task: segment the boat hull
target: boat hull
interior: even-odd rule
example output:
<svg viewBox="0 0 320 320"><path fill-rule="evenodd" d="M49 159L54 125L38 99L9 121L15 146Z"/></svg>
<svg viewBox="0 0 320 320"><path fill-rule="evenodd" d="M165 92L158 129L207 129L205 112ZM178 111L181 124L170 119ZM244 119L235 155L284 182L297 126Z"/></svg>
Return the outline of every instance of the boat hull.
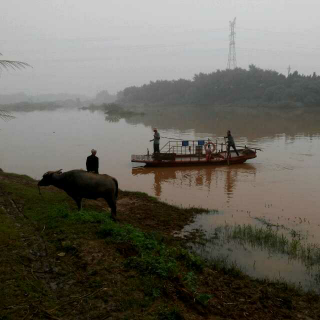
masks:
<svg viewBox="0 0 320 320"><path fill-rule="evenodd" d="M248 160L256 158L256 152L253 152L249 154L240 154L239 156L231 154L231 157L221 155L212 159L208 160L204 157L189 156L177 157L173 160L155 160L152 156L148 156L140 155L142 156L134 155L132 157L131 162L144 164L148 167L170 167L193 166L218 166L225 165L242 164Z"/></svg>

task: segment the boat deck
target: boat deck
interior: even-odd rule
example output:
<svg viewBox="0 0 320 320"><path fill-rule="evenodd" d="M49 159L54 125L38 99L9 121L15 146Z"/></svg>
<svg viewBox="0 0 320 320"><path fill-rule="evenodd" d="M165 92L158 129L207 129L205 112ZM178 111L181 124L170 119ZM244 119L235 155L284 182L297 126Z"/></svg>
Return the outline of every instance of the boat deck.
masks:
<svg viewBox="0 0 320 320"><path fill-rule="evenodd" d="M184 156L182 157L176 156L175 160L158 160L154 159L153 155L132 155L131 157L131 161L133 162L137 162L137 161L141 162L156 161L166 161L185 162L195 161L200 162L205 162L207 161L205 156L201 156L201 157L193 155L189 156ZM221 158L214 158L216 159L212 159L211 161L221 161Z"/></svg>

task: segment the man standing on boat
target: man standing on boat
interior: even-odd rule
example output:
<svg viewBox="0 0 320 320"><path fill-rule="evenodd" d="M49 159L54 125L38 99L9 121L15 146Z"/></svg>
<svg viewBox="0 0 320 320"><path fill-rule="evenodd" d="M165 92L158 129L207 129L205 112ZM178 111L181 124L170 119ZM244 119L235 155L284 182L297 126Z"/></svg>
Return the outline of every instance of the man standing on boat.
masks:
<svg viewBox="0 0 320 320"><path fill-rule="evenodd" d="M230 152L230 147L232 147L236 153L238 157L239 155L239 154L236 148L234 140L231 134L231 132L229 129L227 132L227 137L224 137L228 139L227 142L227 152L229 156Z"/></svg>
<svg viewBox="0 0 320 320"><path fill-rule="evenodd" d="M160 135L158 131L157 132L157 128L155 128L153 129L154 133L154 139L150 140L151 143L153 140L154 144L153 142L154 153L160 153Z"/></svg>
<svg viewBox="0 0 320 320"><path fill-rule="evenodd" d="M98 172L99 166L99 159L96 155L97 151L94 149L91 150L91 155L87 157L86 163L86 167L88 172L93 172L97 174L100 172Z"/></svg>

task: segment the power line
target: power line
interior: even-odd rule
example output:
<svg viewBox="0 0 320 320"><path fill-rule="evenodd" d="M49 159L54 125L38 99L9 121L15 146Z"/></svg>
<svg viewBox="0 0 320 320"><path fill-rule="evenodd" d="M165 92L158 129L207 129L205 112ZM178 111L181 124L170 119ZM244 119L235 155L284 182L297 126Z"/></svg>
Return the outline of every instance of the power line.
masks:
<svg viewBox="0 0 320 320"><path fill-rule="evenodd" d="M299 31L282 31L278 30L262 29L257 29L249 28L239 27L239 29L248 31L259 32L260 34L263 33L283 34L287 34L298 35L304 36L309 33L312 29L308 29Z"/></svg>
<svg viewBox="0 0 320 320"><path fill-rule="evenodd" d="M237 68L236 54L235 45L235 28L236 18L235 16L234 20L229 22L230 27L229 44L229 49L228 60L227 69L232 69Z"/></svg>

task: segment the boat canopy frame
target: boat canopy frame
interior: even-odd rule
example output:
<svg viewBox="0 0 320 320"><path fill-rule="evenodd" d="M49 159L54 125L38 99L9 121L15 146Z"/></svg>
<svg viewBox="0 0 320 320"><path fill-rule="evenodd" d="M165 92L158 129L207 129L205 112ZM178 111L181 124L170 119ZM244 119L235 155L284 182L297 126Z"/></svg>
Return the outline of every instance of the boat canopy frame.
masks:
<svg viewBox="0 0 320 320"><path fill-rule="evenodd" d="M170 140L160 149L160 153L173 153L177 155L182 155L199 154L201 149L203 151L206 144L209 143L213 145L215 153L223 152L227 152L227 142L218 142L218 138L214 141L210 139L204 140L199 139L197 140L182 140ZM242 146L243 145L237 145L237 148L242 148L246 149L247 147L246 145ZM250 147L251 150L261 150L258 148Z"/></svg>

